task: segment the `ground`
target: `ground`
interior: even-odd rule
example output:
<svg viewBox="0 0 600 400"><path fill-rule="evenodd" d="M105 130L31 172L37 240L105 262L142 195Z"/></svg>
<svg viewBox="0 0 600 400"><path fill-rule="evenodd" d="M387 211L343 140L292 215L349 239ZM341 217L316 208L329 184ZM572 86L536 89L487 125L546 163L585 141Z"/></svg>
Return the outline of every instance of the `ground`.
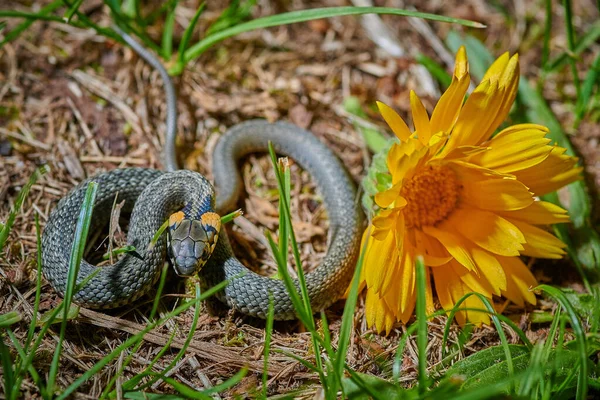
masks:
<svg viewBox="0 0 600 400"><path fill-rule="evenodd" d="M252 32L224 41L190 64L182 75L174 79L178 96L178 150L185 167L211 176L211 150L224 130L236 123L253 118L284 119L309 129L339 155L358 184L370 157L363 140L341 105L349 95L358 97L370 119L385 131L384 124L372 107L375 100L384 101L408 118L410 89L416 90L431 109L440 93L436 85L428 86L414 59L419 52L439 61L449 56L435 51L430 38L445 38L450 29L477 35L496 56L505 51L520 52L521 72L531 83L539 80L545 15L542 1L454 1L377 1L378 5L396 6L478 21L489 26L483 30L468 30L455 25L427 22L428 36L419 34L414 21L399 17L383 17L406 53L395 58L373 44L357 17L335 18ZM16 310L25 317L15 332L20 339L26 335L35 292L36 245L34 216L37 212L43 226L53 206L76 183L97 172L127 166L161 167L165 112L164 95L159 75L130 49L95 33L55 22L36 22L17 39L0 50L0 222L5 220L17 194L37 166L48 164L51 171L33 186L10 235L5 255L0 260L0 313ZM190 348L172 373L177 380L199 388L215 385L247 365L252 372L226 395L242 394L261 385L264 322L233 313L221 318L202 314ZM145 323L152 299L143 299L133 307L102 313L83 310L79 319L70 323L57 385L65 387ZM243 166L247 196L240 205L247 220L227 228L241 260L267 275L276 269L263 233L277 227L277 193L271 165L267 157L251 156ZM296 322L275 324L269 370L268 393L273 395L300 388L310 398L317 389L318 377L278 349L311 359L310 335ZM325 255L328 218L309 176L294 165L292 169L292 211L304 265L313 266ZM379 336L365 326L360 298L347 361L354 370L388 377L396 346L406 327L398 325L388 337ZM568 67L544 79L543 94L567 131L573 124L574 87ZM586 177L593 191L600 185L599 127L590 115L577 130L569 130L586 166ZM144 368L176 328L183 339L194 315L190 309L169 325L155 329L135 355L124 376ZM538 278L556 285L578 288L578 279L569 260L557 262L536 261L532 266ZM297 9L347 4L338 0L299 2L260 1L252 13L256 17ZM546 333L547 325L530 323L531 307L522 311L498 298L497 305L535 341ZM441 339L445 318L435 319L429 326L429 366L435 370L442 358ZM593 0L582 0L573 3L577 33L585 31L599 16ZM80 388L79 398L96 398L118 367L118 360ZM500 342L493 326L477 328L464 350L464 355ZM550 57L558 56L567 46L561 7L555 4ZM416 343L411 338L404 356L402 380L409 386L416 378ZM196 1L181 1L176 16L176 38L180 38L197 6ZM99 1L88 1L81 10L100 25L110 24L108 9ZM45 373L56 342L55 334L48 336L36 358L36 368ZM42 313L54 307L60 299L46 283L42 292ZM216 2L200 18L201 33L221 13ZM327 311L334 338L344 304L340 302ZM581 71L588 71L599 44L581 56ZM42 7L43 1L10 5L19 10ZM184 292L175 277L167 287L171 295ZM542 298L535 309L551 310L554 304ZM165 297L163 312L173 307L176 296ZM25 395L35 395L36 386L26 380ZM160 42L160 25L149 31L156 42ZM171 390L161 380L153 387L154 391ZM454 343L461 328L454 326L449 340ZM510 342L518 343L518 337L507 327ZM184 340L178 338L172 346L176 350ZM8 20L9 28L19 21Z"/></svg>

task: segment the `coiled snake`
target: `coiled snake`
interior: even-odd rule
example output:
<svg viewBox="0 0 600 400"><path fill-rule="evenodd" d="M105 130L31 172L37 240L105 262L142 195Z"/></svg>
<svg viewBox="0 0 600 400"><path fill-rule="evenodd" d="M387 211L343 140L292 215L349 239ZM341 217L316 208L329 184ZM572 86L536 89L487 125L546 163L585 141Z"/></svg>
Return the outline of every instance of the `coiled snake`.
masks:
<svg viewBox="0 0 600 400"><path fill-rule="evenodd" d="M265 152L270 140L278 153L290 156L312 175L321 193L329 218L329 246L322 264L305 276L313 310L326 308L344 293L352 276L359 251L364 216L357 201L355 185L341 163L331 151L309 132L284 122L270 123L260 120L245 122L233 127L220 138L213 155L213 173L216 186L216 202L213 187L200 173L178 169L175 154L175 130L176 108L175 94L170 78L158 60L126 34L117 29L123 38L143 58L160 72L166 89L167 107L167 134L164 155L167 172L153 169L135 168L118 169L92 177L81 183L59 202L51 214L43 233L42 244L43 273L55 290L64 296L67 280L70 251L74 239L77 220L88 182L92 180L99 183L90 233L105 224L115 197L125 201L124 211L132 211L127 242L137 248L143 260L128 254L114 264L106 267L98 267L82 261L77 283L100 268L99 272L73 297L74 302L90 308L110 308L128 304L147 292L157 280L168 253L176 272L184 277L198 272L206 286L213 286L226 279L232 280L216 297L228 306L246 314L263 318L267 316L270 292L273 298L275 320L294 319L296 313L283 281L259 275L247 269L234 255L225 230L220 228L218 215L233 210L244 187L237 165L239 159L252 152ZM167 219L171 219L168 239L162 238L151 250L145 251L153 235Z"/></svg>

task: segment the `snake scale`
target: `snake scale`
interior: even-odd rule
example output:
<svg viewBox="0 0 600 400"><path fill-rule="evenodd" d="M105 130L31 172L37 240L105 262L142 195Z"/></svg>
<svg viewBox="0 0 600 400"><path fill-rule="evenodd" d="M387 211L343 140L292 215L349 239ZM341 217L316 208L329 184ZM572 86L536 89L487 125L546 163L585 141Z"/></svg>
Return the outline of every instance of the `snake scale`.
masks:
<svg viewBox="0 0 600 400"><path fill-rule="evenodd" d="M144 59L160 72L166 90L167 110L167 130L164 157L166 171L144 168L122 168L99 174L84 181L62 198L50 215L42 237L42 264L45 277L59 294L65 295L71 246L74 240L77 221L88 182L95 181L98 185L90 232L94 232L106 225L116 194L119 201L125 200L124 212L131 212L127 244L134 245L143 259L127 254L114 264L100 268L82 260L77 282L81 281L98 269L95 276L73 297L74 302L90 308L112 308L131 303L152 288L158 279L167 256L179 275L188 276L197 272L206 288L227 280L232 281L215 297L230 307L243 313L262 318L267 316L270 292L273 298L275 320L295 319L296 313L283 281L263 276L250 271L235 257L224 229L220 229L214 217L233 210L243 191L243 184L237 163L247 154L266 151L270 140L278 154L288 155L312 175L322 196L329 218L329 247L322 263L305 277L313 311L326 308L343 295L353 274L359 250L364 218L357 198L355 185L342 164L332 151L308 131L284 122L271 123L261 120L254 120L238 124L228 130L219 140L214 151L212 168L216 189L199 173L177 169L175 150L176 100L171 80L161 63L129 36L117 28L122 37ZM153 235L168 218L171 226L167 238L162 237L151 250L146 250Z"/></svg>

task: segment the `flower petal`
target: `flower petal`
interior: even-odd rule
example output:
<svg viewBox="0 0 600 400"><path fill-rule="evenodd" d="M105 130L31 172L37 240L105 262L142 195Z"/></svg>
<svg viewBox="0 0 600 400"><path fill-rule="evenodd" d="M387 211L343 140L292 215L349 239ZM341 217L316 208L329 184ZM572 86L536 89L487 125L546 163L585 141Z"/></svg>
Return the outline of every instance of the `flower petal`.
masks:
<svg viewBox="0 0 600 400"><path fill-rule="evenodd" d="M431 136L431 131L428 113L425 108L421 101L414 91L410 90L410 100L412 113L413 123L420 142L424 144L428 144Z"/></svg>
<svg viewBox="0 0 600 400"><path fill-rule="evenodd" d="M565 223L570 221L568 213L566 210L552 203L543 201L536 201L529 206L523 209L497 213L500 215L511 220L517 220L536 225L547 225L559 223Z"/></svg>
<svg viewBox="0 0 600 400"><path fill-rule="evenodd" d="M415 269L414 258L410 251L405 251L401 265L399 281L398 282L400 296L399 297L398 310L404 315L410 307L410 300L415 297L415 274L413 273Z"/></svg>
<svg viewBox="0 0 600 400"><path fill-rule="evenodd" d="M466 92L469 86L470 80L465 48L461 47L457 53L454 73L451 84L441 97L436 106L432 114L431 121L431 132L435 133L440 131L450 133L460 113Z"/></svg>
<svg viewBox="0 0 600 400"><path fill-rule="evenodd" d="M487 140L495 128L491 126L493 120L498 106L502 103L502 98L498 92L498 82L486 80L481 83L473 92L466 101L461 111L447 144L442 153L444 155L458 147L466 145L480 145L483 141Z"/></svg>
<svg viewBox="0 0 600 400"><path fill-rule="evenodd" d="M564 249L566 246L562 241L550 233L544 230L524 222L513 220L512 222L523 234L527 243L523 244L524 249L521 254L533 257L542 258L559 259L563 257L566 253Z"/></svg>
<svg viewBox="0 0 600 400"><path fill-rule="evenodd" d="M499 296L502 290L506 290L507 284L507 279L503 269L496 256L480 248L472 248L472 254L477 264L479 270L491 286L494 294Z"/></svg>
<svg viewBox="0 0 600 400"><path fill-rule="evenodd" d="M548 146L551 140L545 137L548 129L542 126L530 124L523 124L510 127L502 131L484 144L489 150L476 154L469 159L469 162L486 168L493 169L502 173L510 173L531 167L540 163L546 159L550 154L552 150L552 146Z"/></svg>
<svg viewBox="0 0 600 400"><path fill-rule="evenodd" d="M364 261L365 277L368 289L379 293L386 276L392 273L398 262L399 255L396 249L394 234L388 234L383 240L371 239L366 252Z"/></svg>
<svg viewBox="0 0 600 400"><path fill-rule="evenodd" d="M513 172L517 179L525 184L535 195L540 196L555 191L561 187L578 180L582 179L581 173L582 168L575 168L578 161L577 157L572 157L565 154L566 149L560 147L554 146L549 156L542 162L534 166L518 171Z"/></svg>
<svg viewBox="0 0 600 400"><path fill-rule="evenodd" d="M499 60L508 57L508 54L501 56L490 68L482 80L488 79L493 80L496 73L498 77L498 89L501 102L497 107L494 118L490 125L490 129L487 137L492 134L495 129L505 120L516 97L520 75L519 69L519 59L518 54L513 55L503 67L504 60Z"/></svg>
<svg viewBox="0 0 600 400"><path fill-rule="evenodd" d="M530 289L537 286L538 284L535 278L527 266L517 257L498 257L509 279L507 291L502 294L513 301L515 291L518 291L521 296L528 302L534 306L536 303L536 298L534 293ZM516 304L522 304L522 302L515 301Z"/></svg>
<svg viewBox="0 0 600 400"><path fill-rule="evenodd" d="M532 194L528 191L527 187L509 175L494 175L483 169L471 164L459 162L452 162L452 166L462 187L460 197L463 202L482 209L494 211L504 211L521 209L531 205L534 201Z"/></svg>
<svg viewBox="0 0 600 400"><path fill-rule="evenodd" d="M455 292L455 287L461 283L457 275L449 268L437 268L432 270L437 295L443 309L448 313L455 306L455 301L452 294ZM466 311L458 311L454 316L459 324L464 325L466 321Z"/></svg>
<svg viewBox="0 0 600 400"><path fill-rule="evenodd" d="M474 271L469 271L453 259L448 265L444 268L451 267L456 275L468 286L471 291L475 292L480 293L489 298L491 298L494 290L486 279L477 275Z"/></svg>
<svg viewBox="0 0 600 400"><path fill-rule="evenodd" d="M393 203L397 202L397 204L394 204L394 207L402 207L406 205L406 200L400 196L400 193L402 186L401 182L395 184L390 188L384 191L377 193L374 198L376 204L380 207L385 208L389 207Z"/></svg>
<svg viewBox="0 0 600 400"><path fill-rule="evenodd" d="M455 230L466 238L492 253L499 255L512 256L517 256L524 248L522 244L525 240L524 236L516 226L507 220L491 212L477 209L478 208L457 208L447 220L440 224L440 228L449 231Z"/></svg>
<svg viewBox="0 0 600 400"><path fill-rule="evenodd" d="M367 291L365 303L365 315L368 327L372 327L374 326L378 333L385 331L386 335L391 331L394 323L394 315L388 308L383 300L373 291Z"/></svg>
<svg viewBox="0 0 600 400"><path fill-rule="evenodd" d="M376 103L379 110L382 116L388 125L392 130L398 139L403 142L407 140L412 134L410 130L404 121L392 108L381 102L377 101Z"/></svg>
<svg viewBox="0 0 600 400"><path fill-rule="evenodd" d="M470 250L474 245L452 229L441 229L431 226L425 226L421 229L427 234L439 240L450 254L462 265L469 270L473 270L476 268L476 264L470 252Z"/></svg>
<svg viewBox="0 0 600 400"><path fill-rule="evenodd" d="M415 239L416 255L421 255L424 259L425 264L429 267L435 267L444 265L453 259L438 240L424 233L423 231L416 229L414 231Z"/></svg>

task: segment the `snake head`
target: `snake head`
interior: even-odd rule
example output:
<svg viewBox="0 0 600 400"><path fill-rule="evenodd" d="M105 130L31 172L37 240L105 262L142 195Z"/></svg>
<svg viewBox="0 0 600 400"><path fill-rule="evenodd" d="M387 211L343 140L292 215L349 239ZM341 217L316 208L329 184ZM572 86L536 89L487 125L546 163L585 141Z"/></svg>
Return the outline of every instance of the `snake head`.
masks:
<svg viewBox="0 0 600 400"><path fill-rule="evenodd" d="M187 218L183 211L172 214L169 218L168 238L169 257L175 271L179 276L188 277L198 273L205 264L211 255L216 245L221 225L220 215L212 212L207 212L201 215L200 219Z"/></svg>

